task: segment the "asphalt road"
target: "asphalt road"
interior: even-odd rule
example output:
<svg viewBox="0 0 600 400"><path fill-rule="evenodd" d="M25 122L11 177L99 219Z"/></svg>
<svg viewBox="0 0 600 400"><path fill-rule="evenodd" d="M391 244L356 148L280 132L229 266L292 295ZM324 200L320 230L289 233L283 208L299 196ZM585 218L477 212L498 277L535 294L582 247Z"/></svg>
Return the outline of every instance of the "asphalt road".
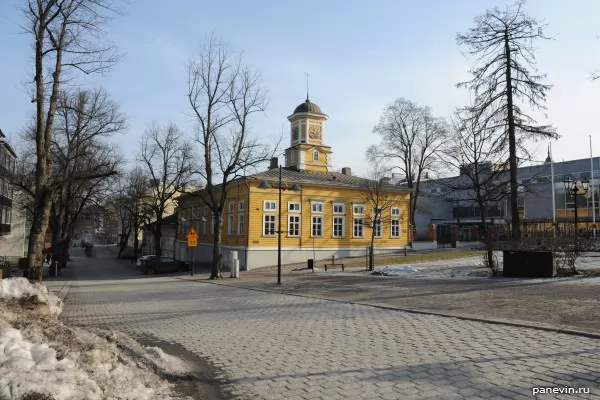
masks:
<svg viewBox="0 0 600 400"><path fill-rule="evenodd" d="M90 259L75 256L69 275L73 281L67 295L62 319L67 323L120 330L179 352L187 352L203 362L206 369L203 384L216 386L219 398L255 399L532 399L533 388L588 389L590 394L568 394L540 395L536 398L600 398L600 340L531 329L427 315L419 315L364 305L290 295L184 279L182 274L142 276L133 263L117 261L108 249L96 246L94 257Z"/></svg>

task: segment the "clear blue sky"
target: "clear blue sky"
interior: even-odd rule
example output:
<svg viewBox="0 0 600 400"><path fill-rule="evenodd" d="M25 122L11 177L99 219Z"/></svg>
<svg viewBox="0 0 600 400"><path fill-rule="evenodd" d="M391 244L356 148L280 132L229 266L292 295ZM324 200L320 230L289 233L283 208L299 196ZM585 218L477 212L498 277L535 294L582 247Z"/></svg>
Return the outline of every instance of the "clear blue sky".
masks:
<svg viewBox="0 0 600 400"><path fill-rule="evenodd" d="M249 62L261 69L270 100L268 112L254 121L254 131L267 139L283 129L289 142L287 117L305 97L305 72L310 73L310 98L328 114L327 141L334 151L334 168L349 166L357 173L365 172L364 149L379 139L372 132L384 106L400 96L431 107L436 115L447 117L455 106L463 105L468 98L467 93L453 85L466 78L472 61L464 57L455 41L456 33L473 27L473 18L494 5L503 6L507 1L474 0L434 1L375 0L371 1L340 0L291 2L278 0L235 1L159 0L131 0L121 8L126 13L111 23L110 34L126 57L112 72L87 79L88 84L105 86L129 117L129 131L117 140L130 160L134 157L140 135L153 120L162 123L172 121L191 134L193 127L186 101L186 64L204 38L213 31L236 49L244 51ZM529 14L547 21L546 33L555 37L554 41L538 43L537 57L540 71L548 74L547 82L554 85L548 97L548 117L563 137L553 145L556 160L589 157L588 135L594 135L595 155L600 155L600 135L598 125L600 113L600 81L589 81L590 72L600 67L600 41L595 39L600 33L600 2L589 1L529 0L527 7ZM31 74L31 37L19 34L20 14L15 10L20 0L2 0L0 4L0 40L3 56L0 65L0 128L9 135L15 135L34 109L22 84ZM540 160L545 157L546 142L538 145Z"/></svg>

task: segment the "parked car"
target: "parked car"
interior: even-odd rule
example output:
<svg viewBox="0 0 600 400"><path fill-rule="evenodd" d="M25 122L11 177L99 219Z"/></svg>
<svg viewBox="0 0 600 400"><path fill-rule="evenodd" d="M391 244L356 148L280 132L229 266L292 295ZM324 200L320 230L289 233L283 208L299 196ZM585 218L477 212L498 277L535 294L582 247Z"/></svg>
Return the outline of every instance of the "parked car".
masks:
<svg viewBox="0 0 600 400"><path fill-rule="evenodd" d="M141 267L142 263L142 261L148 259L148 258L157 257L154 255L144 255L138 258L136 263L137 267Z"/></svg>
<svg viewBox="0 0 600 400"><path fill-rule="evenodd" d="M189 270L189 266L186 262L178 260L168 257L152 257L146 259L142 261L141 265L143 274L147 274L151 275L157 272L180 272Z"/></svg>

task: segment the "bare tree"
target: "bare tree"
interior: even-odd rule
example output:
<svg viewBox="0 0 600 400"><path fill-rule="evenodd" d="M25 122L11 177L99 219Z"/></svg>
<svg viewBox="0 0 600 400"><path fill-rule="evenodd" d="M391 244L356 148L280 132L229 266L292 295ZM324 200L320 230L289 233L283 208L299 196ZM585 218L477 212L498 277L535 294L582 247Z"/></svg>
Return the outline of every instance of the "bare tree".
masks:
<svg viewBox="0 0 600 400"><path fill-rule="evenodd" d="M443 119L434 117L429 107L420 106L408 100L401 98L385 108L378 124L373 128L373 132L381 136L381 144L370 146L367 150L367 159L372 160L383 160L387 162L398 162L397 168L405 175L407 187L415 189L411 195L410 218L410 224L414 230L415 224L415 218L420 190L421 181L426 171L437 171L439 164L439 153L449 133L448 125Z"/></svg>
<svg viewBox="0 0 600 400"><path fill-rule="evenodd" d="M145 207L150 211L150 218L145 222L145 226L152 232L155 244L155 254L159 257L162 253L161 245L162 229L162 220L170 207L174 207L174 201L178 194L181 194L190 183L193 175L197 169L195 165L195 158L191 146L176 125L172 124L161 126L154 124L146 131L142 140L140 153L138 158L142 165L147 170L150 180L149 188L150 192L146 199Z"/></svg>
<svg viewBox="0 0 600 400"><path fill-rule="evenodd" d="M114 65L118 58L113 45L105 40L103 28L115 11L110 0L26 0L22 10L25 20L23 27L26 32L32 36L34 53L34 71L32 101L36 104L35 123L36 164L34 194L34 210L28 252L29 265L34 268L38 268L40 280L42 275L42 253L44 246L44 239L50 215L53 190L50 181L52 159L51 152L56 114L61 86L69 76L69 71L75 70L86 74L105 71Z"/></svg>
<svg viewBox="0 0 600 400"><path fill-rule="evenodd" d="M517 240L520 236L520 218L518 209L517 154L519 140L528 139L553 138L559 137L552 125L539 125L521 103L528 103L529 107L535 110L545 110L546 93L552 87L542 83L546 76L538 74L535 64L533 42L538 39L549 39L543 33L544 25L526 14L523 9L524 1L519 0L512 6L508 6L502 10L495 8L475 18L475 26L466 33L457 35L457 43L468 47L467 55L476 57L475 67L470 71L473 77L470 81L459 83L458 87L467 87L474 95L474 104L471 108L473 118L487 120L482 123L490 129L503 131L502 139L509 152L511 217L513 236Z"/></svg>
<svg viewBox="0 0 600 400"><path fill-rule="evenodd" d="M507 156L507 150L502 146L498 146L498 131L485 125L487 119L474 119L464 115L468 110L456 111L453 121L453 133L443 150L446 167L460 170L459 176L439 180L442 187L442 196L446 197L450 194L454 200L469 205L476 204L479 210L481 221L480 228L486 245L486 264L495 276L499 270L493 255L487 215L500 208L503 201L508 195L509 175L504 167Z"/></svg>
<svg viewBox="0 0 600 400"><path fill-rule="evenodd" d="M365 205L363 225L371 230L369 253L369 270L374 270L374 249L375 239L382 236L383 228L391 223L392 216L391 209L395 202L394 198L387 195L393 186L388 183L386 179L386 175L391 169L383 164L378 162L372 162L367 175L362 182L360 196Z"/></svg>
<svg viewBox="0 0 600 400"><path fill-rule="evenodd" d="M115 185L114 192L111 197L111 206L115 211L120 226L119 233L119 250L117 256L119 259L127 247L129 238L132 234L134 239L132 259L137 259L137 252L139 248L139 235L145 222L150 219L152 211L148 206L151 195L150 178L146 169L140 166L137 166L119 178Z"/></svg>
<svg viewBox="0 0 600 400"><path fill-rule="evenodd" d="M255 114L265 111L267 104L265 92L261 84L260 74L246 65L241 55L232 55L228 45L219 42L213 35L205 42L197 56L190 63L188 69L188 99L197 123L197 141L201 147L202 163L199 173L206 183L206 188L200 194L202 200L210 209L213 216L213 254L211 279L221 278L221 239L224 208L230 183L270 158L269 150L251 135L251 117Z"/></svg>

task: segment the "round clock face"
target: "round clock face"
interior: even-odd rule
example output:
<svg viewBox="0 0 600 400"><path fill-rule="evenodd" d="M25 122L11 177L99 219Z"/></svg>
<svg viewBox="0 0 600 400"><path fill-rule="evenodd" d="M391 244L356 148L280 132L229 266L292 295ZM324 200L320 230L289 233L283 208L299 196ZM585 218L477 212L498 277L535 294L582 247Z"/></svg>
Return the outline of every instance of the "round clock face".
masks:
<svg viewBox="0 0 600 400"><path fill-rule="evenodd" d="M309 133L309 137L310 139L319 140L321 139L321 128L320 126L312 125L314 126L310 126Z"/></svg>

